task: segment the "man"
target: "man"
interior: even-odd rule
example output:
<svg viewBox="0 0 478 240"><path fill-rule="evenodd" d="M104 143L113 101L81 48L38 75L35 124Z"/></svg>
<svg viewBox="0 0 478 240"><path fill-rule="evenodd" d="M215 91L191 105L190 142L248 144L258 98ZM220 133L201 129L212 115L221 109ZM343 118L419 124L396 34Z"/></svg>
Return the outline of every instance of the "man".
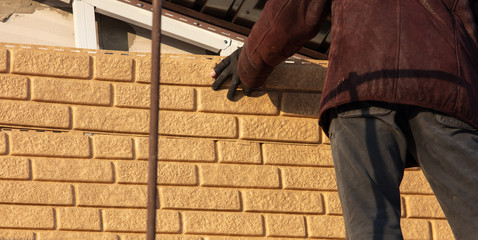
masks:
<svg viewBox="0 0 478 240"><path fill-rule="evenodd" d="M345 221L347 239L403 239L400 227L400 198L399 187L407 161L411 159L421 167L445 213L456 239L478 239L478 126L478 34L477 30L478 0L396 0L392 1L376 0L269 0L244 47L217 65L211 75L216 78L212 89L218 89L227 78L232 78L227 98L232 100L237 87L242 83L246 92L263 84L275 66L293 54L318 32L320 22L331 10L332 18L332 42L329 53L329 66L320 106L320 125L330 136L339 193Z"/></svg>

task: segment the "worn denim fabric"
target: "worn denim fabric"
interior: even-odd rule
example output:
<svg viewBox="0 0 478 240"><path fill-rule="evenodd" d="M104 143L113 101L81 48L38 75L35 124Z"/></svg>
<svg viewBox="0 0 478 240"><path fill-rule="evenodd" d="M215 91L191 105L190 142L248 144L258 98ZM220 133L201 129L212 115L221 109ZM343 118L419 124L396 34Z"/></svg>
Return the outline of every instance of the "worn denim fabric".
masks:
<svg viewBox="0 0 478 240"><path fill-rule="evenodd" d="M388 240L403 239L400 224L401 209L399 186L402 180L407 161L411 156L422 169L434 192L447 218L457 240L478 239L478 164L478 131L464 122L428 109L413 106L371 102L363 102L344 105L334 109L329 132L340 200L342 205L345 222L347 240L364 239L384 239Z"/></svg>

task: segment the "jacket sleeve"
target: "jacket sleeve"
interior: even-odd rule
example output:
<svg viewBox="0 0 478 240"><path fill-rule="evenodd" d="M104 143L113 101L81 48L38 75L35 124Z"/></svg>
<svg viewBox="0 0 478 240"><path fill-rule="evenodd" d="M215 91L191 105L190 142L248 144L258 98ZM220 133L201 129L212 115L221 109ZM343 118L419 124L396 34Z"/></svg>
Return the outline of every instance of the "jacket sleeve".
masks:
<svg viewBox="0 0 478 240"><path fill-rule="evenodd" d="M298 51L304 44L315 36L319 30L320 23L327 15L330 10L330 0L269 0L265 6L259 19L254 26L243 49L239 58L238 69L241 81L246 87L255 88L262 86L274 67Z"/></svg>

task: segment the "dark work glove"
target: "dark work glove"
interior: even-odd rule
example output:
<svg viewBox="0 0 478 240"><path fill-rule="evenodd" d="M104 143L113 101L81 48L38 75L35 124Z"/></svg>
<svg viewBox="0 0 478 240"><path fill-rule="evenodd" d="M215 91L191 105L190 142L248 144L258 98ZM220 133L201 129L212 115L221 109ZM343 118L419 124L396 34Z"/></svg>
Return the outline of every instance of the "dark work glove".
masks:
<svg viewBox="0 0 478 240"><path fill-rule="evenodd" d="M214 68L214 72L210 75L216 79L212 85L212 90L218 90L223 83L228 79L231 78L231 83L230 81L229 89L227 94L227 98L232 101L233 101L235 94L237 89L241 83L237 69L239 56L242 48L240 48L235 51L229 56L224 59L218 64ZM252 90L243 86L244 94L248 96Z"/></svg>

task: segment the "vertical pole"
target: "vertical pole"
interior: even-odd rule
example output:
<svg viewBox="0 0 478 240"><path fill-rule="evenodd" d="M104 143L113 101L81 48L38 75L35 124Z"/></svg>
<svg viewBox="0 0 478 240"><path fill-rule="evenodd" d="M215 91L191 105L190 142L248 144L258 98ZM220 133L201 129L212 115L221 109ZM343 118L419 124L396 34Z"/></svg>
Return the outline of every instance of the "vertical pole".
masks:
<svg viewBox="0 0 478 240"><path fill-rule="evenodd" d="M161 26L161 15L162 5L161 0L153 0L153 13L152 34L151 38L152 42L152 67L151 71L150 114L149 152L148 181L148 185L147 234L147 240L155 240L156 232L157 186L157 173L158 165L157 161L158 151L158 131L159 109L159 88L160 74Z"/></svg>

